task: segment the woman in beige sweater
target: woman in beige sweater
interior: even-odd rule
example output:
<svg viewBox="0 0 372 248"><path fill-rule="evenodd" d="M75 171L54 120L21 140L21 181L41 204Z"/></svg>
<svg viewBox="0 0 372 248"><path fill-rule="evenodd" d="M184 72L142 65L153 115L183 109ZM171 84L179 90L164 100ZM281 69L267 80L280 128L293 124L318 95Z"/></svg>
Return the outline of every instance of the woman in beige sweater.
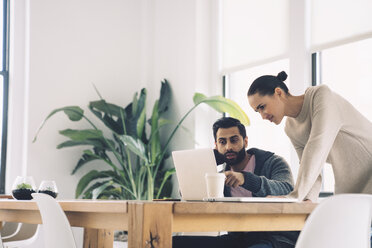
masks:
<svg viewBox="0 0 372 248"><path fill-rule="evenodd" d="M288 76L284 71L275 76L261 76L254 81L248 91L248 98L250 106L264 118L278 125L282 121L283 117L287 116L285 131L292 143L298 155L300 162L300 167L295 187L289 196L301 200L307 200L316 201L320 190L321 182L321 171L325 162L330 163L333 168L335 180L335 193L365 193L372 194L372 123L366 118L345 99L331 90L325 85L309 87L303 96L292 96L284 82Z"/></svg>

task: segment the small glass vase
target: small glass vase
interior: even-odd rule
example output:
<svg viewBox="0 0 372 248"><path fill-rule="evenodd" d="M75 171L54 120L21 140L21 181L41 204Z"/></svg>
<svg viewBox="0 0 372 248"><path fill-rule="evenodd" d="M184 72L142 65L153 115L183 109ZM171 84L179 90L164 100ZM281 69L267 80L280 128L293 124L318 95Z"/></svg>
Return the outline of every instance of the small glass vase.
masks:
<svg viewBox="0 0 372 248"><path fill-rule="evenodd" d="M36 188L34 180L31 176L17 176L17 177L14 182L12 188L12 197L18 200L31 200L32 198L31 194L36 192Z"/></svg>
<svg viewBox="0 0 372 248"><path fill-rule="evenodd" d="M47 194L55 198L57 197L58 193L57 187L55 181L49 180L43 180L40 185L38 191L38 193L42 193Z"/></svg>

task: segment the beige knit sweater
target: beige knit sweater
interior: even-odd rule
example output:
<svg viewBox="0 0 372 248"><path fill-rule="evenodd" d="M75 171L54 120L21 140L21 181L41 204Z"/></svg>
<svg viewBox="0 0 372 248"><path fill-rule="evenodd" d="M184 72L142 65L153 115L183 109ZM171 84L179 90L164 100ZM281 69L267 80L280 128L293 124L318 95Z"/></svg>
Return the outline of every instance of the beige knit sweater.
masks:
<svg viewBox="0 0 372 248"><path fill-rule="evenodd" d="M300 166L296 184L294 190L289 196L300 200L309 199L316 202L320 190L321 182L321 171L325 162L330 163L333 168L335 180L335 193L367 193L372 194L372 123L359 112L347 101L336 93L331 91L326 85L322 85L308 88L305 93L304 101L300 114L295 118L287 117L285 131L295 148L300 160Z"/></svg>

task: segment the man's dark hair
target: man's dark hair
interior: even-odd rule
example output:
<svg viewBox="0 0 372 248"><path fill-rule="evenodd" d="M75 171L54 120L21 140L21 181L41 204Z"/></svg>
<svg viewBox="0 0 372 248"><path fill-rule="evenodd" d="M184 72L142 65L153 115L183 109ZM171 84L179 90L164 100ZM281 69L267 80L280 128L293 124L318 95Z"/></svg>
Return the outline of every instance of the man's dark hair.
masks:
<svg viewBox="0 0 372 248"><path fill-rule="evenodd" d="M240 135L245 139L246 135L246 130L244 125L237 119L230 117L223 117L219 119L213 124L213 133L215 141L216 141L217 138L216 135L219 128L226 128L237 127L239 130Z"/></svg>

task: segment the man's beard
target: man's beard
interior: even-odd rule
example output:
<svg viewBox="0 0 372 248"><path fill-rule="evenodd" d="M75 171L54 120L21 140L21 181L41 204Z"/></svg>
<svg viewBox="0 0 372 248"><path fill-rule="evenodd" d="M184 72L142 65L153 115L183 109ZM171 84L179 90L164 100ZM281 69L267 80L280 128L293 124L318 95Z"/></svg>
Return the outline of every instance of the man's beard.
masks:
<svg viewBox="0 0 372 248"><path fill-rule="evenodd" d="M224 154L223 153L223 158L224 162L225 162L229 165L235 165L239 163L244 160L244 159L246 155L245 147L243 147L239 152L229 151ZM237 156L233 159L229 159L227 158L227 154L231 154L232 153L236 155Z"/></svg>

